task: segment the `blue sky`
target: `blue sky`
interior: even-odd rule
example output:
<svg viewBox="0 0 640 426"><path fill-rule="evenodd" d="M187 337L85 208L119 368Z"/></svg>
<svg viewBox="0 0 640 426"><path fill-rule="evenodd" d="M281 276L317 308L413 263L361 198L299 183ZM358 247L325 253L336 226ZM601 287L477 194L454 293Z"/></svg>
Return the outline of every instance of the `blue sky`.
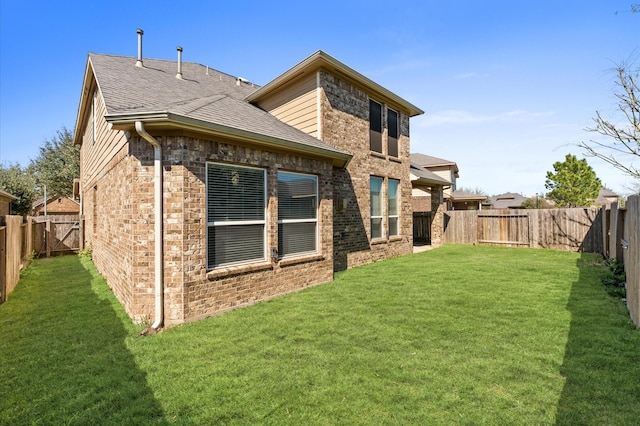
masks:
<svg viewBox="0 0 640 426"><path fill-rule="evenodd" d="M27 163L38 155L38 147L63 126L73 130L88 51L133 56L137 54L136 28L144 29L144 57L175 60L177 44L184 48L183 60L200 63L263 85L320 48L426 111L424 115L411 119L411 150L455 161L460 169L459 186L482 189L490 195L516 191L528 196L544 190L545 173L568 153L583 156L576 144L596 136L585 131L597 110L617 121L613 66L629 59L640 65L640 13L630 13L631 0L589 1L391 1L332 0L317 2L119 1L68 2L0 0L0 164ZM616 192L628 192L629 179L600 161L587 159L603 182Z"/></svg>

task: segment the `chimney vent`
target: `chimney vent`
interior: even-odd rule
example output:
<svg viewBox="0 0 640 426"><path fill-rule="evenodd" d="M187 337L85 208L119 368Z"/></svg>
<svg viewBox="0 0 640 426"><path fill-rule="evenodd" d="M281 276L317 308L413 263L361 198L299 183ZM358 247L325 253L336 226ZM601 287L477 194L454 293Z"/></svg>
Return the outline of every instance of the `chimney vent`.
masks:
<svg viewBox="0 0 640 426"><path fill-rule="evenodd" d="M182 70L182 55L183 49L181 46L177 46L178 58L178 71L176 75L176 78L181 79L183 79Z"/></svg>
<svg viewBox="0 0 640 426"><path fill-rule="evenodd" d="M136 31L138 35L138 55L136 63L137 68L138 67L143 67L142 52L142 37L144 33L142 29L138 28Z"/></svg>

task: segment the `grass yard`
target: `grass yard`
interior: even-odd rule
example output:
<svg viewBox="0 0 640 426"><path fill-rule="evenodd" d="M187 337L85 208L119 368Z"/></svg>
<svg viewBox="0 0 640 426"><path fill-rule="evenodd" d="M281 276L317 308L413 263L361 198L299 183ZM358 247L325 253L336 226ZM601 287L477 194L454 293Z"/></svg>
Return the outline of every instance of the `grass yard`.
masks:
<svg viewBox="0 0 640 426"><path fill-rule="evenodd" d="M635 330L622 301L608 296L599 279L603 269L597 257L585 254L539 250L465 246L446 246L439 249L369 265L338 273L334 282L150 336L138 337L139 327L132 323L89 261L74 256L37 260L24 274L16 290L0 308L0 424L388 424L631 425L640 423L640 330Z"/></svg>

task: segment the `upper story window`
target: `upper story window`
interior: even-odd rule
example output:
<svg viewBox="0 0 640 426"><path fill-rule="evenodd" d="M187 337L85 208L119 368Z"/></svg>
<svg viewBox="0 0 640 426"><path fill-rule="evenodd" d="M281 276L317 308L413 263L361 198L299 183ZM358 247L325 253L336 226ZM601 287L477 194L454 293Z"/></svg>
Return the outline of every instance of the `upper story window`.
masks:
<svg viewBox="0 0 640 426"><path fill-rule="evenodd" d="M383 127L382 118L382 105L370 99L369 102L369 111L370 133L370 150L375 152L382 153L382 131Z"/></svg>
<svg viewBox="0 0 640 426"><path fill-rule="evenodd" d="M387 109L388 141L388 156L398 157L398 114L395 110Z"/></svg>
<svg viewBox="0 0 640 426"><path fill-rule="evenodd" d="M399 185L399 180L395 179L388 179L388 235L391 237L399 235L398 223L399 219L399 199L398 195Z"/></svg>
<svg viewBox="0 0 640 426"><path fill-rule="evenodd" d="M296 255L317 253L318 205L318 176L287 172L278 172L278 235L279 257L286 257Z"/></svg>
<svg viewBox="0 0 640 426"><path fill-rule="evenodd" d="M370 205L371 239L378 239L383 237L383 213L382 190L383 178L372 176L370 178Z"/></svg>
<svg viewBox="0 0 640 426"><path fill-rule="evenodd" d="M262 261L266 259L266 171L258 168L212 163L207 163L207 264L208 268Z"/></svg>

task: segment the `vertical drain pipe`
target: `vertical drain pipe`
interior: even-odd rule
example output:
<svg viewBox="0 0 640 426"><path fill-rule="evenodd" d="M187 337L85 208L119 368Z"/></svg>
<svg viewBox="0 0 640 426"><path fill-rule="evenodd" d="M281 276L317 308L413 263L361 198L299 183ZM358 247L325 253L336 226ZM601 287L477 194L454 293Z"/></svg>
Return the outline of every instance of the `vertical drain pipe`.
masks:
<svg viewBox="0 0 640 426"><path fill-rule="evenodd" d="M143 121L135 121L135 128L137 133L154 147L154 229L155 237L154 261L155 269L154 273L155 283L155 317L154 322L151 327L156 330L162 326L163 322L164 311L163 307L164 301L163 271L164 267L163 256L163 193L162 189L163 185L162 174L162 149L159 142L145 130Z"/></svg>

